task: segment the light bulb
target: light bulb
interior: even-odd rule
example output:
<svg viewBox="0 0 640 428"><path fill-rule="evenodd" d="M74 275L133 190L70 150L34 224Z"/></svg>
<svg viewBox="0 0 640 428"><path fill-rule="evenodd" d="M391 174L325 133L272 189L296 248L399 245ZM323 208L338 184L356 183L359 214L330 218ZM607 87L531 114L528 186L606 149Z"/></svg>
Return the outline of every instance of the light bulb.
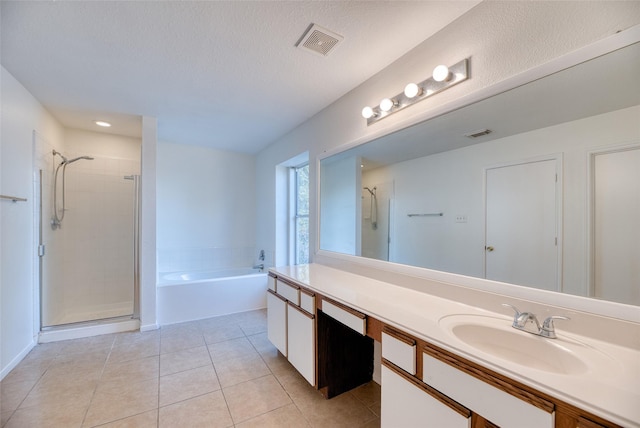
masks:
<svg viewBox="0 0 640 428"><path fill-rule="evenodd" d="M381 110L387 112L391 110L394 106L397 106L397 101L387 98L386 98L382 100L381 101L379 106Z"/></svg>
<svg viewBox="0 0 640 428"><path fill-rule="evenodd" d="M367 106L362 109L362 116L366 119L368 119L375 116L375 113L371 107Z"/></svg>
<svg viewBox="0 0 640 428"><path fill-rule="evenodd" d="M421 94L422 90L417 84L413 83L408 83L410 84L407 84L404 90L404 93L407 98L413 98Z"/></svg>
<svg viewBox="0 0 640 428"><path fill-rule="evenodd" d="M111 124L107 122L103 121L95 121L94 123L99 126L104 127L111 127Z"/></svg>
<svg viewBox="0 0 640 428"><path fill-rule="evenodd" d="M445 65L438 65L433 71L432 75L433 79L437 82L440 82L448 80L451 78L451 74L449 71L448 67Z"/></svg>

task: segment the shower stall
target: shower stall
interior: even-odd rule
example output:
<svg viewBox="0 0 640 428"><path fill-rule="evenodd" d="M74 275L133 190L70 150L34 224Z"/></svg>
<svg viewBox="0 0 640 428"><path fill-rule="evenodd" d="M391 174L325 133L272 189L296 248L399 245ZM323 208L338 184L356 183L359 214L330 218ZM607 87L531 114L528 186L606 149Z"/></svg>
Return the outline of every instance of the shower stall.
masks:
<svg viewBox="0 0 640 428"><path fill-rule="evenodd" d="M390 251L392 226L393 182L379 182L374 185L364 186L362 189L362 203L361 210L362 214L361 225L361 255L365 257L388 261L390 260ZM372 179L364 172L362 181L364 185Z"/></svg>
<svg viewBox="0 0 640 428"><path fill-rule="evenodd" d="M34 186L38 197L37 236L40 294L40 317L42 330L69 324L137 317L137 263L139 192L139 156L135 158L136 151L129 149L104 155L108 145L104 136L95 137L93 142L84 146L75 142L81 137L92 139L94 133L77 131L62 148L54 147L34 132Z"/></svg>

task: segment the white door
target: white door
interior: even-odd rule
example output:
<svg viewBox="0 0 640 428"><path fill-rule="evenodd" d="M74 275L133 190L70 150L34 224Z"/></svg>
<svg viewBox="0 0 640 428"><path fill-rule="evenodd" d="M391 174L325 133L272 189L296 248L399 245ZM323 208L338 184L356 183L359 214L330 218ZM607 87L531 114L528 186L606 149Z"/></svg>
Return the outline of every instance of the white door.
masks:
<svg viewBox="0 0 640 428"><path fill-rule="evenodd" d="M593 164L594 170L594 204L593 208L594 224L593 280L595 297L629 304L640 305L640 228L638 224L640 217L640 147L636 149L595 155Z"/></svg>
<svg viewBox="0 0 640 428"><path fill-rule="evenodd" d="M309 383L310 385L315 386L315 352L314 317L288 302L287 309L288 339L288 357L289 361Z"/></svg>
<svg viewBox="0 0 640 428"><path fill-rule="evenodd" d="M485 266L486 278L494 280L550 290L559 290L557 227L558 223L557 194L557 159L552 159L486 169L486 223Z"/></svg>

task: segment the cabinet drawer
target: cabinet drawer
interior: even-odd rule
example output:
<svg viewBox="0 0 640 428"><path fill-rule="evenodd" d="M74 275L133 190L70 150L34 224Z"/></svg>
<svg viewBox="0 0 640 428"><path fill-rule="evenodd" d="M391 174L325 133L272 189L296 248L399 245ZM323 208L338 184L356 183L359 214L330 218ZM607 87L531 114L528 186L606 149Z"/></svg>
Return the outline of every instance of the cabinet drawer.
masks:
<svg viewBox="0 0 640 428"><path fill-rule="evenodd" d="M500 389L462 371L424 352L423 357L423 381L430 386L458 402L462 403L472 411L481 415L499 426L507 427L532 428L552 428L554 424L554 414L541 409Z"/></svg>
<svg viewBox="0 0 640 428"><path fill-rule="evenodd" d="M358 312L352 309L334 302L332 302L322 299L322 311L327 315L333 318L364 336L366 333L366 315Z"/></svg>
<svg viewBox="0 0 640 428"><path fill-rule="evenodd" d="M412 375L416 375L416 340L405 334L385 327L382 332L382 357Z"/></svg>
<svg viewBox="0 0 640 428"><path fill-rule="evenodd" d="M276 281L275 277L269 275L267 285L268 285L268 289L275 292L276 290Z"/></svg>
<svg viewBox="0 0 640 428"><path fill-rule="evenodd" d="M307 290L301 289L300 292L300 307L307 312L311 314L315 314L315 295Z"/></svg>
<svg viewBox="0 0 640 428"><path fill-rule="evenodd" d="M282 281L277 281L277 293L292 303L299 306L300 302L300 290L296 287L288 284Z"/></svg>

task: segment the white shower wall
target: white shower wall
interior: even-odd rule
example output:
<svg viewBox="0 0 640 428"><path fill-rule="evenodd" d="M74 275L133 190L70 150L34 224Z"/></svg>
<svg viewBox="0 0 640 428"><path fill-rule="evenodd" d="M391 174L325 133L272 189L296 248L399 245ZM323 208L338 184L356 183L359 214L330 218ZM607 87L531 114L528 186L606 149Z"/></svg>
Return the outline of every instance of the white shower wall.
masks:
<svg viewBox="0 0 640 428"><path fill-rule="evenodd" d="M43 175L43 190L44 232L47 251L45 258L43 297L43 325L49 325L132 314L133 310L133 231L134 183L130 180L125 180L123 176L140 174L140 139L71 129L65 129L64 147L55 148L70 159L80 156L92 156L95 160L81 160L68 165L66 171L66 213L60 229L53 231L49 224L53 209L52 195L53 172L60 159L52 160L51 147L47 147L39 156L48 161L48 172Z"/></svg>

